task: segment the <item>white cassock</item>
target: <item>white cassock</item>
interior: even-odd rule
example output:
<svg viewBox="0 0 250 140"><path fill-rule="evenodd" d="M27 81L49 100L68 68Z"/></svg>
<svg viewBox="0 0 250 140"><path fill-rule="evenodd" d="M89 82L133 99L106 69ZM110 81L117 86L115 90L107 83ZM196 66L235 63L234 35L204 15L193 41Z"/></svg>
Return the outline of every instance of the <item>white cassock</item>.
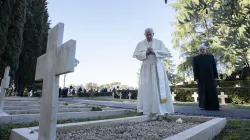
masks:
<svg viewBox="0 0 250 140"><path fill-rule="evenodd" d="M154 113L159 115L163 115L167 113L172 113L175 111L174 110L171 93L166 72L165 66L163 60L166 56L167 54L167 50L165 46L162 41L155 39L154 39L150 42L149 43L146 39L138 44L135 50L133 57L137 58L138 60L142 61L142 65L141 67L139 84L137 102L137 111L139 112L143 112L143 114L147 114ZM155 55L151 55L147 56L146 55L147 48L152 48L155 53Z"/></svg>

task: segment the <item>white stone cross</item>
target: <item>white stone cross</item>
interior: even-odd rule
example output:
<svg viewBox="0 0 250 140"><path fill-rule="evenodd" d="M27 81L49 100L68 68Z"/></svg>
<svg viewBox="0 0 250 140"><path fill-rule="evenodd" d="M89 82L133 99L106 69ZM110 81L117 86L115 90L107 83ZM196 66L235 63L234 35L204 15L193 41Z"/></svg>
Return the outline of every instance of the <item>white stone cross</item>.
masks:
<svg viewBox="0 0 250 140"><path fill-rule="evenodd" d="M119 97L120 95L120 99L122 99L122 93L120 91Z"/></svg>
<svg viewBox="0 0 250 140"><path fill-rule="evenodd" d="M194 97L194 102L197 102L198 95L197 92L194 92L194 94L192 94L193 99Z"/></svg>
<svg viewBox="0 0 250 140"><path fill-rule="evenodd" d="M132 93L131 95L130 91L128 95L129 96L129 100L131 100Z"/></svg>
<svg viewBox="0 0 250 140"><path fill-rule="evenodd" d="M0 95L0 116L4 116L9 115L3 112L4 102L5 94L7 93L5 93L7 88L9 88L10 78L9 74L10 68L9 66L5 68L5 71L3 79L1 80Z"/></svg>
<svg viewBox="0 0 250 140"><path fill-rule="evenodd" d="M175 101L176 93L175 95L173 91L172 93L172 101Z"/></svg>
<svg viewBox="0 0 250 140"><path fill-rule="evenodd" d="M47 49L46 54L40 56L37 60L35 80L43 80L42 95L40 110L39 133L38 140L49 140L56 139L56 132L57 116L58 108L59 80L59 76L74 71L75 57L76 41L70 40L62 45L63 38L64 24L60 23L48 31L48 36Z"/></svg>
<svg viewBox="0 0 250 140"><path fill-rule="evenodd" d="M240 87L240 85L236 84L235 88L236 87Z"/></svg>
<svg viewBox="0 0 250 140"><path fill-rule="evenodd" d="M112 94L113 98L115 98L114 95L115 97L115 93L113 91Z"/></svg>
<svg viewBox="0 0 250 140"><path fill-rule="evenodd" d="M221 104L227 104L225 102L225 98L228 98L228 95L225 95L224 92L221 92L221 95L218 95L219 98L221 98Z"/></svg>

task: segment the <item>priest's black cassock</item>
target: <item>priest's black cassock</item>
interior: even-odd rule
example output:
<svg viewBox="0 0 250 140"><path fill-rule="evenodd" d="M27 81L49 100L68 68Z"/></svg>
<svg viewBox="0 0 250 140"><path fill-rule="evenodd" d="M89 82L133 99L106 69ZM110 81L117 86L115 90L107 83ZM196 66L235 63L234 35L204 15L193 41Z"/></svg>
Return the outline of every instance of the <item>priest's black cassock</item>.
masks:
<svg viewBox="0 0 250 140"><path fill-rule="evenodd" d="M219 104L217 91L216 84L216 79L218 78L218 74L214 57L213 55L205 54L201 54L193 58L193 66L194 78L195 80L198 79L198 89L199 103L199 107L204 109L207 110L218 110L219 108Z"/></svg>

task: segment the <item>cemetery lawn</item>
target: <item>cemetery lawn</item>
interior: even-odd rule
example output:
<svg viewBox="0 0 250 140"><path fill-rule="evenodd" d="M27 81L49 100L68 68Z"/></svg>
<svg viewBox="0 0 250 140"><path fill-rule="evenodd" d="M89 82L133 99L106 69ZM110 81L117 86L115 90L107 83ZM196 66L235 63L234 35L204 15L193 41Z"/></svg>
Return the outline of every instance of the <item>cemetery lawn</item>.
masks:
<svg viewBox="0 0 250 140"><path fill-rule="evenodd" d="M250 121L248 120L228 120L227 123L226 127L224 128L220 134L213 139L214 140L249 140L250 138Z"/></svg>
<svg viewBox="0 0 250 140"><path fill-rule="evenodd" d="M116 99L108 97L107 97L103 96L105 97L79 97L77 98L82 98L86 100L90 100L103 101L110 101L119 102L123 102L136 103L136 100L121 99L118 99L114 98Z"/></svg>
<svg viewBox="0 0 250 140"><path fill-rule="evenodd" d="M76 119L59 120L58 119L57 124L73 123L80 122L92 121L99 120L111 119L120 118L136 116L140 116L140 114L136 112L132 111L131 111L126 114L121 115L109 116L105 116L90 118L86 118L80 119L82 118ZM29 127L39 126L39 122L35 121L36 122L29 123L13 124L0 124L0 140L9 140L10 133L12 129L18 128L22 128Z"/></svg>
<svg viewBox="0 0 250 140"><path fill-rule="evenodd" d="M121 102L128 103L136 103L136 100L120 99L116 99L108 97L77 97L80 98L87 100L103 101L106 101ZM228 108L243 109L249 109L250 111L250 104L235 104L229 103L225 105L220 105L221 108ZM187 102L175 102L174 105L179 106L198 106L198 104L197 103Z"/></svg>

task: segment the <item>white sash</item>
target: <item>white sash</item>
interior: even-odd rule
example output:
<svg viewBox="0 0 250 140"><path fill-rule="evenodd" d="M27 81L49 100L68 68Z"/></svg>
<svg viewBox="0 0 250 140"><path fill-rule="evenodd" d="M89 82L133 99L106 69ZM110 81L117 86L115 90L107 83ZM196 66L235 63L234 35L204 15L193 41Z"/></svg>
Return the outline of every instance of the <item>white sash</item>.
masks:
<svg viewBox="0 0 250 140"><path fill-rule="evenodd" d="M164 72L165 72L162 64L160 64L162 63L157 61L157 65L156 68L158 80L158 84L159 88L158 86L160 97L160 103L162 103L162 104L167 102L166 88Z"/></svg>

